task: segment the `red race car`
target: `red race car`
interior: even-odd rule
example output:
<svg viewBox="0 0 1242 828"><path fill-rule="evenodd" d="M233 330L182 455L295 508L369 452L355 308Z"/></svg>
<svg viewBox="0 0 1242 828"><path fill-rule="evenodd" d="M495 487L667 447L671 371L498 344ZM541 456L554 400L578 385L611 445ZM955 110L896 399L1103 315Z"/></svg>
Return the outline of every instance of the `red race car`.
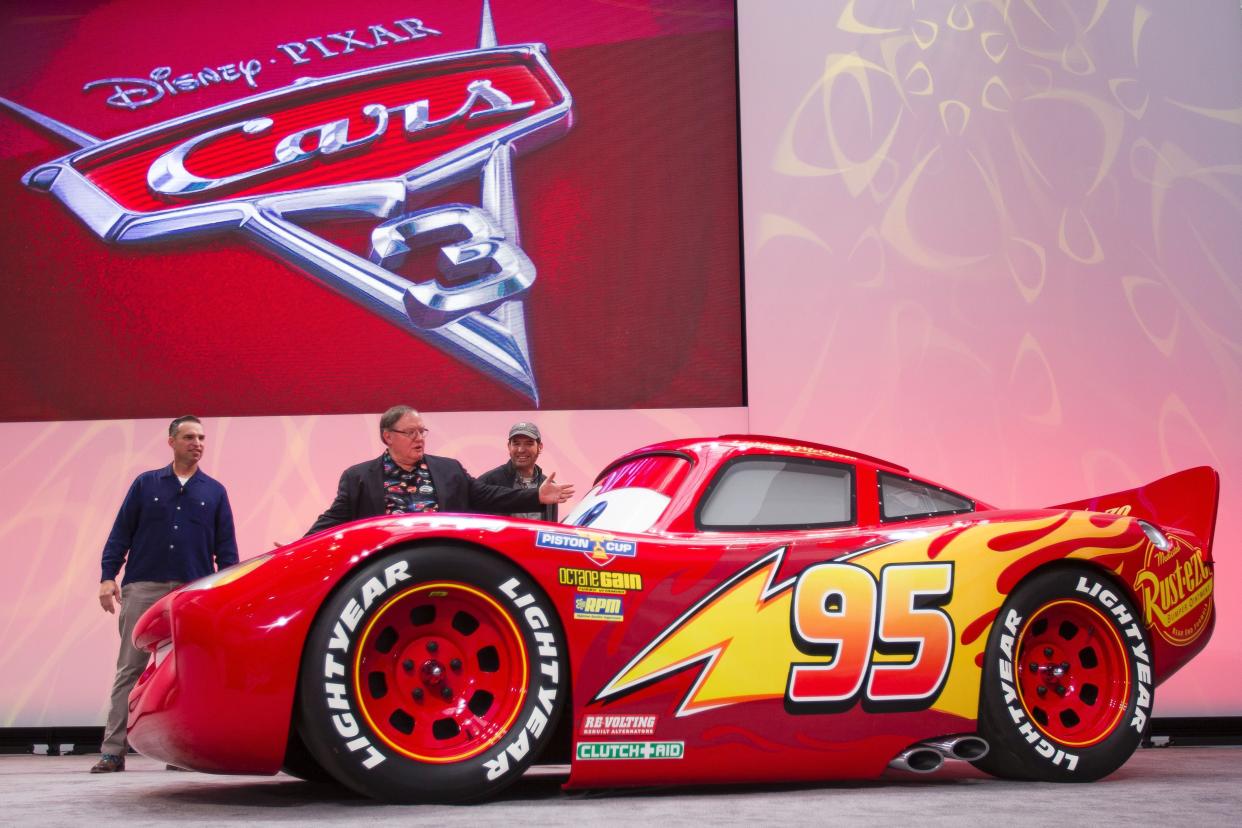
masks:
<svg viewBox="0 0 1242 828"><path fill-rule="evenodd" d="M609 464L564 525L473 515L390 516L356 521L244 562L171 593L141 618L134 639L154 657L130 698L130 743L145 755L206 772L329 776L365 795L396 801L465 801L493 795L536 763L568 765L567 787L874 778L890 766L932 772L947 758L967 760L998 777L1090 781L1114 772L1135 751L1152 711L1154 689L1207 644L1214 623L1212 545L1219 482L1211 467L1183 471L1133 490L1043 509L999 510L912 474L900 465L838 448L751 434L646 446Z"/></svg>

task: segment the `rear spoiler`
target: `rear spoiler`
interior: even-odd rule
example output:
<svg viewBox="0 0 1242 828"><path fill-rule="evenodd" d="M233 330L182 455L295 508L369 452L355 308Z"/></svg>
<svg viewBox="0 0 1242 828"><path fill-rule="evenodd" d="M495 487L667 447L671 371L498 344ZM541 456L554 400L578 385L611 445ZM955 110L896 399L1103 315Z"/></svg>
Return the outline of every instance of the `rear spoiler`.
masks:
<svg viewBox="0 0 1242 828"><path fill-rule="evenodd" d="M1219 474L1213 467L1201 466L1174 473L1134 489L1103 495L1050 507L1054 509L1066 509L1116 513L1143 519L1162 527L1180 529L1191 533L1202 543L1205 561L1210 562L1219 500Z"/></svg>

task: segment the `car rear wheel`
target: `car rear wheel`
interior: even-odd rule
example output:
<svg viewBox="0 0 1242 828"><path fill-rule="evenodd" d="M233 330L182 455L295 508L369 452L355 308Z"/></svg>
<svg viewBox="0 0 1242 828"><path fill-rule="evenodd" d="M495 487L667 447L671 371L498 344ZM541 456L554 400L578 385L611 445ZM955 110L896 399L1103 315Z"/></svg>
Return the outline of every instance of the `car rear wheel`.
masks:
<svg viewBox="0 0 1242 828"><path fill-rule="evenodd" d="M548 598L528 575L506 561L476 548L441 545L409 548L364 564L324 604L309 633L300 676L300 735L320 765L347 786L365 795L390 801L459 802L490 796L518 778L551 739L567 696L567 662L563 631Z"/></svg>
<svg viewBox="0 0 1242 828"><path fill-rule="evenodd" d="M1099 572L1085 567L1070 567L1040 573L1023 582L1004 605L992 628L985 656L979 720L980 733L991 743L990 753L974 764L996 776L1050 781L1093 781L1117 770L1136 750L1152 708L1153 690L1150 647L1141 616L1119 586Z"/></svg>

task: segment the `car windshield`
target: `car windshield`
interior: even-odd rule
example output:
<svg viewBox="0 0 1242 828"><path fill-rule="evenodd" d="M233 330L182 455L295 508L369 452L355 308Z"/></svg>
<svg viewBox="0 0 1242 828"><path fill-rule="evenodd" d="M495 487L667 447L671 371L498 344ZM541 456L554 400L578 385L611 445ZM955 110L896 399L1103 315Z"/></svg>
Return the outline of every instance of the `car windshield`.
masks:
<svg viewBox="0 0 1242 828"><path fill-rule="evenodd" d="M649 530L661 516L688 471L691 463L681 455L662 454L639 457L622 464L608 472L584 498L565 520L566 524L614 531L641 532Z"/></svg>

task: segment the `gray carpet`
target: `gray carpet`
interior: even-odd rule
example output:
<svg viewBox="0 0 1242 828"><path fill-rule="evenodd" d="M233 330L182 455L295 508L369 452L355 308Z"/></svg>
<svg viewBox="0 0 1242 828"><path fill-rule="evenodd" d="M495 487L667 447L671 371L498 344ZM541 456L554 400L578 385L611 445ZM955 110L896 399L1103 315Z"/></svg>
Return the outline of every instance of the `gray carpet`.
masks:
<svg viewBox="0 0 1242 828"><path fill-rule="evenodd" d="M552 826L613 826L642 824L664 828L710 824L818 824L1011 825L1207 825L1218 828L1242 822L1242 747L1141 749L1122 770L1102 782L1079 785L1005 782L991 779L967 766L951 762L938 775L917 777L892 771L877 782L821 785L643 789L638 791L562 791L555 782L526 780L507 790L499 800L472 806L391 806L360 799L330 787L316 786L287 777L229 777L168 771L160 763L135 755L124 774L91 775L86 772L99 756L0 756L0 823L15 825L167 825L171 823L281 825L302 822L323 825L397 824L478 825L486 823Z"/></svg>

